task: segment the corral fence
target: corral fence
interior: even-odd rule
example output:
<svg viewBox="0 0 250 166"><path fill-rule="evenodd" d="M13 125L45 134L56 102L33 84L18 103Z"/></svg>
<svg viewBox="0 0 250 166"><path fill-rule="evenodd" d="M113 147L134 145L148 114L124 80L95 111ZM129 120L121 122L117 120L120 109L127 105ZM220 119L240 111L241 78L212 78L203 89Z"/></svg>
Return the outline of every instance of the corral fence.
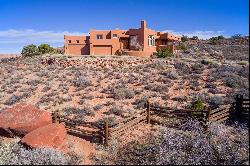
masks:
<svg viewBox="0 0 250 166"><path fill-rule="evenodd" d="M241 122L246 123L249 125L249 98L244 98L243 95L237 95L235 99L235 103L234 101L233 106L234 110L233 119L238 120Z"/></svg>
<svg viewBox="0 0 250 166"><path fill-rule="evenodd" d="M88 137L94 142L105 143L103 144L108 145L111 138L117 138L123 135L128 131L142 125L146 123L151 124L159 124L164 125L165 122L158 119L155 117L159 117L164 119L175 118L186 120L188 117L192 117L198 120L202 126L206 129L209 122L218 123L224 122L230 119L244 121L248 121L249 117L249 99L245 99L241 96L236 96L235 103L232 105L225 105L218 108L211 110L208 106L203 110L179 109L175 109L168 107L153 106L148 100L146 106L146 112L145 110L125 119L119 123L113 124L106 120L103 124L99 125L93 122L85 122L69 118L58 113L57 112L53 113L53 121L64 122L67 130L69 133L82 135L84 137Z"/></svg>
<svg viewBox="0 0 250 166"><path fill-rule="evenodd" d="M76 135L92 142L100 142L100 133L101 135L100 129L95 123L91 122L85 122L81 120L78 120L70 118L57 112L53 112L52 115L53 122L56 122L65 123L65 125L67 132L71 134Z"/></svg>

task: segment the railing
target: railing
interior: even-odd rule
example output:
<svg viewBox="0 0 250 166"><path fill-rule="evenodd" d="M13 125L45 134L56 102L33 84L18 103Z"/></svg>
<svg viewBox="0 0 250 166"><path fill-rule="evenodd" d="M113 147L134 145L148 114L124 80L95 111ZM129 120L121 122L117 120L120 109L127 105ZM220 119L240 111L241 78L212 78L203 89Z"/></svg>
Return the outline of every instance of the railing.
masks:
<svg viewBox="0 0 250 166"><path fill-rule="evenodd" d="M97 140L104 143L106 145L108 145L111 138L117 138L125 133L129 130L133 129L145 123L152 124L157 123L161 125L165 123L158 120L153 116L157 116L163 118L172 118L185 119L189 117L192 117L198 120L206 130L208 122L217 123L224 122L230 118L239 120L240 119L243 121L248 123L249 115L249 99L245 99L241 96L237 96L233 107L230 105L225 105L213 110L206 108L203 110L179 109L175 109L168 107L152 106L148 100L146 105L147 107L146 111L139 112L131 117L127 118L115 125L110 125L108 121L105 121L102 127L98 127L94 122L85 122L77 120L74 120L65 116L61 115L57 112L53 113L53 121L57 122L64 122L66 127L67 131L71 133L76 133L81 135L90 137L93 140Z"/></svg>
<svg viewBox="0 0 250 166"><path fill-rule="evenodd" d="M109 139L112 138L116 138L120 136L126 132L127 131L139 126L147 121L147 116L148 118L147 112L141 112L131 117L125 119L121 122L118 124L111 127L109 125L108 121L105 121L104 128L104 132L103 134L105 142L104 141L105 145L108 145Z"/></svg>
<svg viewBox="0 0 250 166"><path fill-rule="evenodd" d="M249 98L243 98L243 96L241 95L237 95L235 99L234 108L235 115L234 113L234 115L236 119L241 121L242 122L247 123L249 126Z"/></svg>

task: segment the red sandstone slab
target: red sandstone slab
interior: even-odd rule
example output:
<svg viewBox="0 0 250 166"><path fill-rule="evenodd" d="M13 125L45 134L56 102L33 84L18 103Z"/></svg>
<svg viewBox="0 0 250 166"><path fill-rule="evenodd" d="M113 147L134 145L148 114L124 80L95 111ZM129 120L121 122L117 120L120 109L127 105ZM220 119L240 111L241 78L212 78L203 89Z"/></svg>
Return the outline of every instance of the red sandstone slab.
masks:
<svg viewBox="0 0 250 166"><path fill-rule="evenodd" d="M52 118L50 113L45 111L41 111L32 105L23 104L22 102L22 104L18 104L11 108L5 110L0 113L0 128L5 129L10 129L20 134L25 134L34 130L38 128L52 123Z"/></svg>
<svg viewBox="0 0 250 166"><path fill-rule="evenodd" d="M49 147L54 148L59 148L65 140L67 133L65 126L63 123L53 123L34 130L26 135L22 138L21 142L33 148Z"/></svg>

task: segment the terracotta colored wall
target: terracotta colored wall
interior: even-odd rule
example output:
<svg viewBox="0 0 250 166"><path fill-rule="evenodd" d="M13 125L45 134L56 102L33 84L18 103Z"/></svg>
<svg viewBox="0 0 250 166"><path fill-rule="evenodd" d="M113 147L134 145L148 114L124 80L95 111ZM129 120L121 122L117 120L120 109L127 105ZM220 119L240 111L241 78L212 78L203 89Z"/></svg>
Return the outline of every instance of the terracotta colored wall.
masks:
<svg viewBox="0 0 250 166"><path fill-rule="evenodd" d="M64 36L64 40L65 46L64 44L65 54L72 55L89 55L89 37L87 36ZM78 43L77 44L77 39L80 42ZM71 41L71 43L68 42Z"/></svg>
<svg viewBox="0 0 250 166"><path fill-rule="evenodd" d="M142 47L141 52L137 55L144 53L148 55L154 53L161 44L162 46L162 40L173 41L180 41L182 37L173 35L169 33L157 32L154 30L147 28L146 21L142 20L141 23L141 27L137 29L122 30L118 29L110 30L90 30L90 36L65 36L65 54L74 55L81 55L85 54L89 55L103 55L110 54L114 55L121 49L123 49L125 44L129 50L133 50L140 51L133 46L131 46L129 38L132 34L137 36L137 41ZM148 36L152 34L157 41L157 44L155 40L155 46L148 46ZM97 35L102 35L104 39L97 39ZM117 38L113 38L113 34L117 34ZM76 43L76 40L79 40L79 43ZM71 39L71 43L67 42Z"/></svg>

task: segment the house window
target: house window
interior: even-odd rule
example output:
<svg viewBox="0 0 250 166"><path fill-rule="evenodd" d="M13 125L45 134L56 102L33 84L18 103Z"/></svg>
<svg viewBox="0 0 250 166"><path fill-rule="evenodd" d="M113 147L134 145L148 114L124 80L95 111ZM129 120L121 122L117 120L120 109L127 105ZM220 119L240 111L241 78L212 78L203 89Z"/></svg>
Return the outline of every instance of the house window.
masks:
<svg viewBox="0 0 250 166"><path fill-rule="evenodd" d="M78 44L79 42L79 40L75 40L77 41Z"/></svg>
<svg viewBox="0 0 250 166"><path fill-rule="evenodd" d="M71 40L68 40L69 43L71 43Z"/></svg>
<svg viewBox="0 0 250 166"><path fill-rule="evenodd" d="M119 36L117 34L113 34L113 38L117 38Z"/></svg>
<svg viewBox="0 0 250 166"><path fill-rule="evenodd" d="M151 46L155 46L155 40L153 35L149 35L148 38L148 45Z"/></svg>
<svg viewBox="0 0 250 166"><path fill-rule="evenodd" d="M97 35L97 39L103 39L103 35Z"/></svg>
<svg viewBox="0 0 250 166"><path fill-rule="evenodd" d="M130 45L132 46L136 46L137 42L137 36L135 35L131 35L130 38Z"/></svg>
<svg viewBox="0 0 250 166"><path fill-rule="evenodd" d="M162 40L162 45L167 45L167 40Z"/></svg>

